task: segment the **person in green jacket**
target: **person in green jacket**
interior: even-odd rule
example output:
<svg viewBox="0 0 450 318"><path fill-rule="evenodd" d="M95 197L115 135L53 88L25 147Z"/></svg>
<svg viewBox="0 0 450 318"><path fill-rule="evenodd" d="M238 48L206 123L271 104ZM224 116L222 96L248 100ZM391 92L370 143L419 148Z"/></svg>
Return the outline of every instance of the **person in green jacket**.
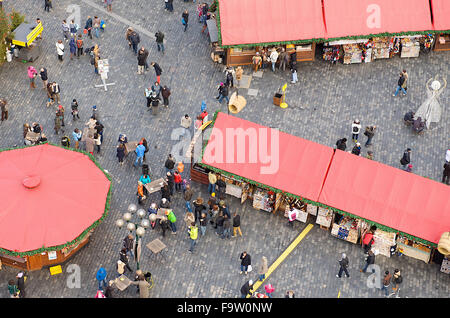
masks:
<svg viewBox="0 0 450 318"><path fill-rule="evenodd" d="M177 229L176 228L176 217L172 209L166 211L166 213L167 219L169 220L169 224L172 230L172 234L176 234Z"/></svg>
<svg viewBox="0 0 450 318"><path fill-rule="evenodd" d="M193 253L194 248L196 244L196 242L198 238L198 227L197 227L195 222L192 222L188 232L190 236L191 244L189 251L191 253Z"/></svg>
<svg viewBox="0 0 450 318"><path fill-rule="evenodd" d="M8 285L8 290L11 298L18 298L19 296L19 291L18 287L15 283L14 280L9 280Z"/></svg>

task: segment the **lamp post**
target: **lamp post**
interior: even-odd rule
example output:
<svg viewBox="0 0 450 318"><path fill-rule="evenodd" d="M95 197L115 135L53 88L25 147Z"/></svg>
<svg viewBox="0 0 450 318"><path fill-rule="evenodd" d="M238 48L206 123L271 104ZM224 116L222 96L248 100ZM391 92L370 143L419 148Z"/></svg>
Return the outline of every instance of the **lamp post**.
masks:
<svg viewBox="0 0 450 318"><path fill-rule="evenodd" d="M149 227L150 221L145 218L147 212L143 209L138 210L136 204L130 204L127 209L128 211L124 213L122 217L116 221L116 225L120 228L126 224L126 227L129 231L131 235L135 232L136 247L139 243L139 239L145 235L145 229ZM136 252L135 256L137 261L137 271L140 268L139 263L139 258ZM137 215L139 219L135 219L135 221L132 221L134 215Z"/></svg>

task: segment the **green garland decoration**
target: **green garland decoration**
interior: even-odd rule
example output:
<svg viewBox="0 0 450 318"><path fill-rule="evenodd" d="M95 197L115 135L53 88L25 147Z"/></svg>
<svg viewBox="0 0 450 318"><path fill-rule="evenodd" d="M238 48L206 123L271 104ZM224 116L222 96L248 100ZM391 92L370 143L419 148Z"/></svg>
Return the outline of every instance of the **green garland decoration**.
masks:
<svg viewBox="0 0 450 318"><path fill-rule="evenodd" d="M417 31L411 31L392 33L385 32L381 33L365 35L348 36L332 38L316 38L300 40L282 41L269 42L255 43L242 44L230 45L223 45L222 42L221 31L220 12L218 0L214 0L214 3L216 3L217 9L217 16L218 38L218 42L220 47L225 48L240 48L245 47L268 46L274 46L292 44L308 44L313 42L318 43L323 43L340 40L353 40L362 38L385 37L391 37L408 35L431 34L449 34L450 30L439 30Z"/></svg>
<svg viewBox="0 0 450 318"><path fill-rule="evenodd" d="M57 246L47 247L43 246L42 248L30 251L24 252L19 252L11 251L6 249L0 248L0 253L4 254L18 257L29 256L37 254L44 252L60 250L66 247L72 246L84 239L87 234L101 223L105 219L108 214L110 207L112 191L112 179L110 175L102 168L96 160L91 154L79 149L75 149L66 147L48 142L45 142L38 145L28 145L12 148L8 148L0 149L0 152L21 149L38 146L42 145L47 144L58 147L68 150L81 153L87 155L104 174L110 182L110 186L109 188L104 211L101 217L85 230L77 237L73 240L69 242Z"/></svg>
<svg viewBox="0 0 450 318"><path fill-rule="evenodd" d="M384 231L389 232L396 233L400 235L404 236L414 241L416 241L432 247L437 247L437 244L403 232L397 230L381 224L361 217L344 211L327 205L319 202L315 201L287 192L272 187L226 171L211 166L200 162L198 164L202 167L206 168L215 172L247 183L252 184L258 187L270 190L276 193L283 193L285 196L298 199L309 204L320 207L325 208L356 219L360 219L371 225L375 225ZM217 118L219 112L223 112L221 110L217 110L214 115L213 120L210 126L213 127ZM202 158L203 158L206 147L209 141L209 137L203 146L202 153Z"/></svg>

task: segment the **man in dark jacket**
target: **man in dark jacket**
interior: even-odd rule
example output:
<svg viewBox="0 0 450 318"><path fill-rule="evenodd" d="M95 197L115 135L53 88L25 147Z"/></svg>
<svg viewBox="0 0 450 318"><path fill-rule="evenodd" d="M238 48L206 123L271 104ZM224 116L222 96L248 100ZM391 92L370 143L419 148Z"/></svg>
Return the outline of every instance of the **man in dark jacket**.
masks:
<svg viewBox="0 0 450 318"><path fill-rule="evenodd" d="M357 142L353 148L351 153L356 155L359 156L361 151L361 147L359 142Z"/></svg>
<svg viewBox="0 0 450 318"><path fill-rule="evenodd" d="M221 236L223 233L223 226L224 220L223 213L221 212L219 212L219 214L216 220L216 226L217 230L216 231L216 235Z"/></svg>
<svg viewBox="0 0 450 318"><path fill-rule="evenodd" d="M88 33L88 35L92 41L92 33L91 33L93 22L91 17L89 15L85 25L84 29L86 29Z"/></svg>
<svg viewBox="0 0 450 318"><path fill-rule="evenodd" d="M219 195L218 196L220 200L223 199L226 189L226 184L224 180L222 180L222 177L218 176L217 177L216 186L218 187L218 191L217 191Z"/></svg>
<svg viewBox="0 0 450 318"><path fill-rule="evenodd" d="M146 61L149 54L149 52L143 47L139 50L137 58L138 62L138 70L137 74L144 74L144 66L146 70L148 67L148 66Z"/></svg>
<svg viewBox="0 0 450 318"><path fill-rule="evenodd" d="M171 172L167 172L166 176L167 174L166 180L168 184L168 186L170 193L171 197L173 194L175 182L174 184L174 176Z"/></svg>
<svg viewBox="0 0 450 318"><path fill-rule="evenodd" d="M162 74L162 70L160 66L155 62L152 62L151 64L154 68L157 79L158 84L160 84L160 75Z"/></svg>
<svg viewBox="0 0 450 318"><path fill-rule="evenodd" d="M343 139L339 139L336 143L336 148L341 150L344 151L346 150L346 145L347 139L345 138L341 138Z"/></svg>
<svg viewBox="0 0 450 318"><path fill-rule="evenodd" d="M251 280L249 280L242 286L240 290L241 294L241 298L245 298L248 296L246 295L251 295L252 293L251 289L253 288L253 281Z"/></svg>
<svg viewBox="0 0 450 318"><path fill-rule="evenodd" d="M194 211L195 223L199 217L200 219L201 214L205 209L206 211L206 207L203 203L203 199L200 197L198 197L193 203L194 207Z"/></svg>
<svg viewBox="0 0 450 318"><path fill-rule="evenodd" d="M161 92L163 99L163 103L165 107L168 107L169 105L169 97L171 93L170 89L165 85L161 88Z"/></svg>
<svg viewBox="0 0 450 318"><path fill-rule="evenodd" d="M237 236L237 232L239 232L239 233L242 238L242 233L240 227L240 215L237 214L237 212L235 212L233 218L233 233L232 237L236 237Z"/></svg>
<svg viewBox="0 0 450 318"><path fill-rule="evenodd" d="M240 270L241 268L240 274L245 273L247 276L248 266L251 265L251 257L245 250L240 256L241 261L241 265Z"/></svg>
<svg viewBox="0 0 450 318"><path fill-rule="evenodd" d="M182 14L182 22L184 19L184 33L187 29L188 25L189 14L187 10L185 10Z"/></svg>
<svg viewBox="0 0 450 318"><path fill-rule="evenodd" d="M401 158L400 162L403 168L403 170L406 170L407 166L410 162L410 158L411 150L410 148L407 148L404 153L402 158Z"/></svg>
<svg viewBox="0 0 450 318"><path fill-rule="evenodd" d="M393 95L394 97L397 96L398 93L400 89L401 89L405 96L407 94L406 90L402 87L406 79L404 73L402 72L401 71L400 76L398 81L398 85L396 90L394 94Z"/></svg>
<svg viewBox="0 0 450 318"><path fill-rule="evenodd" d="M157 46L158 51L162 51L163 54L164 52L164 43L163 45L164 37L164 33L163 33L160 31L159 31L155 33L155 35Z"/></svg>
<svg viewBox="0 0 450 318"><path fill-rule="evenodd" d="M133 272L130 266L129 265L129 260L127 254L127 252L125 248L122 248L119 254L120 261L122 261L125 265L127 269L131 272Z"/></svg>
<svg viewBox="0 0 450 318"><path fill-rule="evenodd" d="M450 163L446 161L443 167L444 169L443 174L442 183L444 183L448 185L450 185Z"/></svg>
<svg viewBox="0 0 450 318"><path fill-rule="evenodd" d="M134 258L133 252L134 240L133 236L130 234L126 236L123 241L123 247L124 249L125 247L127 255L129 253L131 258Z"/></svg>
<svg viewBox="0 0 450 318"><path fill-rule="evenodd" d="M25 273L21 271L17 274L16 279L17 277L17 286L20 292L19 295L20 298L25 298L26 294L25 291Z"/></svg>
<svg viewBox="0 0 450 318"><path fill-rule="evenodd" d="M130 41L132 45L133 50L135 54L136 56L137 54L137 47L140 42L140 38L138 33L137 32L133 30L129 37Z"/></svg>
<svg viewBox="0 0 450 318"><path fill-rule="evenodd" d="M371 141L375 133L377 127L374 125L372 126L367 126L365 131L364 134L364 135L368 137L367 142L366 140L365 146L367 147L371 145L372 145Z"/></svg>
<svg viewBox="0 0 450 318"><path fill-rule="evenodd" d="M366 259L366 263L363 269L360 270L361 272L366 273L367 268L371 265L375 263L375 255L372 250L369 250L368 253L368 255ZM374 271L374 269L371 270Z"/></svg>
<svg viewBox="0 0 450 318"><path fill-rule="evenodd" d="M224 219L223 226L224 230L222 235L221 237L222 239L226 238L229 239L231 235L231 222L227 215L224 215Z"/></svg>
<svg viewBox="0 0 450 318"><path fill-rule="evenodd" d="M336 277L341 278L342 276L342 272L345 272L346 276L349 277L351 277L350 276L347 269L349 265L349 261L345 253L343 253L341 258L339 261L339 263L340 267L339 272L336 276Z"/></svg>
<svg viewBox="0 0 450 318"><path fill-rule="evenodd" d="M221 102L222 104L222 100L225 98L229 104L228 92L228 88L224 83L220 83L220 85L218 89L219 93L219 96L217 98L220 104Z"/></svg>

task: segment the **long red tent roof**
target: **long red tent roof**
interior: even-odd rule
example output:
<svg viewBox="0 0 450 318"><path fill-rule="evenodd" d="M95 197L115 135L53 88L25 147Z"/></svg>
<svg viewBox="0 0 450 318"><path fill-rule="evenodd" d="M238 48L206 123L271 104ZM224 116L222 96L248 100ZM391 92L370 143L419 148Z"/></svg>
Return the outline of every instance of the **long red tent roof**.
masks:
<svg viewBox="0 0 450 318"><path fill-rule="evenodd" d="M437 30L449 30L450 28L450 1L448 0L431 0L432 11L433 15L433 19L434 29Z"/></svg>
<svg viewBox="0 0 450 318"><path fill-rule="evenodd" d="M277 135L278 131L255 123L219 112L215 121L209 142L204 151L202 163L213 167L295 195L301 196L311 200L317 200L329 165L333 154L333 149L310 141L281 132ZM239 138L245 139L245 146L239 146ZM250 153L256 157L255 163L250 163ZM245 156L245 163L239 163L239 155ZM271 160L261 155L265 153L271 155ZM245 137L246 133L254 137ZM236 133L239 137L234 136L230 133ZM271 142L271 136L276 136ZM227 155L232 159L227 161ZM272 162L273 169L269 169ZM267 145L268 151L264 151Z"/></svg>
<svg viewBox="0 0 450 318"><path fill-rule="evenodd" d="M450 231L450 186L374 161L345 152L336 150L322 191L318 201L324 204L405 233L421 238L437 244L442 233Z"/></svg>
<svg viewBox="0 0 450 318"><path fill-rule="evenodd" d="M15 252L27 252L49 247L63 245L74 240L103 216L110 182L103 172L86 154L47 144L42 145L0 152L0 191L1 195L0 206L0 248Z"/></svg>

